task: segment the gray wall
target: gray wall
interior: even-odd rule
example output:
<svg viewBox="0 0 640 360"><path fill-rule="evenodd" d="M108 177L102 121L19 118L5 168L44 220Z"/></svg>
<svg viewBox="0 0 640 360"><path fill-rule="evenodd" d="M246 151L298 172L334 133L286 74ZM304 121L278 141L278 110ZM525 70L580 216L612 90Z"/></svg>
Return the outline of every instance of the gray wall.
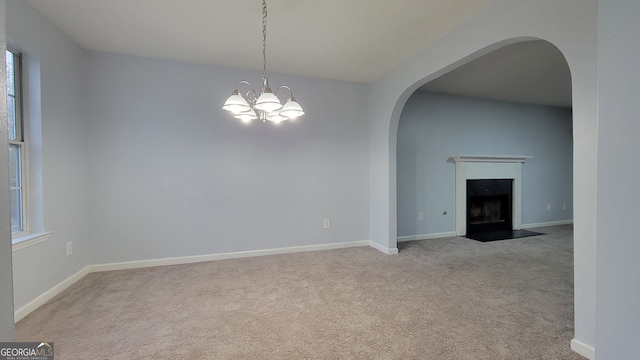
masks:
<svg viewBox="0 0 640 360"><path fill-rule="evenodd" d="M277 125L255 122L248 126L233 118L220 108L239 80L246 79L254 83L260 80L259 73L130 56L91 52L88 56L86 85L89 114L89 224L91 244L91 263L95 264L342 242L368 240L368 136L366 109L367 87L361 84L270 74L271 85L289 84L307 114L298 120ZM324 218L332 219L330 229L323 229Z"/></svg>
<svg viewBox="0 0 640 360"><path fill-rule="evenodd" d="M640 352L640 308L638 304L640 297L640 263L638 259L640 252L640 239L636 225L640 211L640 168L636 165L640 152L640 111L637 106L640 95L640 73L637 60L640 56L637 40L640 35L640 2L624 0L599 1L599 105L598 187L597 200L598 204L597 223L598 246L597 261L597 312L596 316L597 332L596 351L597 359L637 359Z"/></svg>
<svg viewBox="0 0 640 360"><path fill-rule="evenodd" d="M29 128L29 153L31 165L38 165L30 168L30 182L35 184L35 188L31 188L31 202L38 203L32 210L39 211L33 225L41 230L53 231L48 241L17 251L13 255L15 305L18 309L70 276L84 268L88 263L87 173L86 121L83 106L82 86L84 67L83 52L25 1L8 1L7 6L7 34L10 44L24 54L25 76L25 102L35 106L25 109ZM66 256L66 242L73 242L73 255Z"/></svg>
<svg viewBox="0 0 640 360"><path fill-rule="evenodd" d="M11 237L10 214L9 185L9 178L8 171L0 171L0 290L0 341L13 341L13 323L14 317L13 308L12 266ZM4 129L8 128L7 120L6 97L6 73L3 69L0 74L0 129ZM2 54L0 62L0 70L5 68L5 60L4 52L6 47L5 36L5 0L0 0L0 50L2 50ZM4 131L0 136L0 153L5 155L0 157L0 169L8 169L8 139Z"/></svg>
<svg viewBox="0 0 640 360"><path fill-rule="evenodd" d="M397 196L398 236L425 235L455 231L455 165L447 161L451 155L517 155L534 156L522 165L522 225L534 224L572 219L572 122L571 109L473 98L421 91L416 91L407 101L401 115L398 127L397 158ZM418 220L418 212L424 212L424 220ZM567 210L562 210L562 204L567 204ZM547 211L547 204L551 204L551 211Z"/></svg>

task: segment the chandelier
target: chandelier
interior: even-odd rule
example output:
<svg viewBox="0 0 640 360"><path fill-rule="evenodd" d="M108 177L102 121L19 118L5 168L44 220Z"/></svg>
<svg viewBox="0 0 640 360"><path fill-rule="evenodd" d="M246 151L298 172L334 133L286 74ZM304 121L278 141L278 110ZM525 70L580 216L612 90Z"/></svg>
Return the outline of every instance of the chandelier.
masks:
<svg viewBox="0 0 640 360"><path fill-rule="evenodd" d="M262 84L259 92L255 90L251 84L246 80L242 80L237 83L236 88L231 95L226 101L222 109L229 111L236 118L246 123L248 123L255 119L260 119L264 122L269 121L276 123L288 120L293 120L300 116L304 115L304 111L294 97L291 88L285 85L279 86L274 93L270 87L266 74L266 45L267 11L266 0L262 0L262 7ZM286 89L289 93L289 98L283 105L278 98L277 94L280 89ZM248 85L248 90L243 94L240 90L241 85Z"/></svg>

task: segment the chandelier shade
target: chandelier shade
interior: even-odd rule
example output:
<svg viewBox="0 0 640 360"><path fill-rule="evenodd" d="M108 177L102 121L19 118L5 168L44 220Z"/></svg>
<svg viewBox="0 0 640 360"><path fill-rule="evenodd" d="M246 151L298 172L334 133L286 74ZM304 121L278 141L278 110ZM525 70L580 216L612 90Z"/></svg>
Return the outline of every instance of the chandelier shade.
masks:
<svg viewBox="0 0 640 360"><path fill-rule="evenodd" d="M221 108L228 111L235 117L246 123L259 118L264 122L269 121L275 123L279 123L283 121L295 119L305 114L302 108L293 96L293 92L289 86L283 85L278 87L275 92L269 87L269 83L266 74L266 47L267 11L266 0L262 0L262 23L263 27L262 50L263 59L262 68L262 84L260 91L256 91L248 81L244 80L239 81L235 89ZM283 105L279 98L277 92L282 89L288 89L290 97L287 102ZM244 95L239 89L241 85L247 85L249 89Z"/></svg>
<svg viewBox="0 0 640 360"><path fill-rule="evenodd" d="M301 107L295 99L294 97L291 97L284 105L280 110L280 114L288 118L289 119L293 120L305 114Z"/></svg>
<svg viewBox="0 0 640 360"><path fill-rule="evenodd" d="M289 118L280 114L281 113L273 112L267 116L267 120L272 122L275 123L279 123L283 121L288 120Z"/></svg>
<svg viewBox="0 0 640 360"><path fill-rule="evenodd" d="M245 99L245 98L238 94L237 89L226 101L222 108L235 114L243 112L250 111L251 107Z"/></svg>
<svg viewBox="0 0 640 360"><path fill-rule="evenodd" d="M237 113L234 117L241 120L243 122L248 123L252 120L257 119L257 115L255 113L252 109L249 109L249 110L242 112Z"/></svg>
<svg viewBox="0 0 640 360"><path fill-rule="evenodd" d="M280 102L276 95L272 93L270 88L266 88L262 94L258 98L255 103L254 108L258 110L263 112L270 113L281 108L283 106Z"/></svg>

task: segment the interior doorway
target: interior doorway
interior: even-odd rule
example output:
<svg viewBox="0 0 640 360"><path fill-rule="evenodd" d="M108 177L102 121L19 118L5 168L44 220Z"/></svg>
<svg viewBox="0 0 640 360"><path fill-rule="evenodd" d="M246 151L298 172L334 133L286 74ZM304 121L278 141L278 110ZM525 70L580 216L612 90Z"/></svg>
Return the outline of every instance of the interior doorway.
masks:
<svg viewBox="0 0 640 360"><path fill-rule="evenodd" d="M541 40L535 40L508 45L449 72L422 86L412 94L404 105L398 126L396 152L397 242L466 234L456 222L456 167L450 158L465 155L475 157L507 155L502 158L532 159L522 166L522 218L503 219L512 223L518 231L521 224L525 227L567 223L571 223L573 216L573 123L570 71L562 53L551 43Z"/></svg>

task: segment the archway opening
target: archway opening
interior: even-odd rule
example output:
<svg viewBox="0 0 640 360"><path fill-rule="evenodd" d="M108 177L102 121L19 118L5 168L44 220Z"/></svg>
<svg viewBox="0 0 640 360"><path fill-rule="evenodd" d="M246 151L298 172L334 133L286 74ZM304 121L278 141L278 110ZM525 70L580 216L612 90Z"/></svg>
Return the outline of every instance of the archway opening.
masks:
<svg viewBox="0 0 640 360"><path fill-rule="evenodd" d="M430 240L430 249L444 249L446 256L452 256L455 246L471 240L461 239L456 224L456 165L450 158L464 155L479 156L528 157L522 165L521 227L539 230L550 236L540 242L540 246L552 249L551 253L570 252L562 256L552 258L537 250L534 238L522 242L524 251L531 251L529 256L541 262L531 262L531 271L540 273L538 265L563 268L555 280L526 279L540 289L553 288L560 291L546 299L557 321L555 329L571 327L563 336L562 346L566 345L573 335L573 210L573 121L570 71L564 56L554 45L541 39L510 44L467 63L435 79L430 78L417 85L402 107L395 140L395 169L396 200L395 207L397 223L397 243L400 250L423 246L414 240ZM494 255L481 249L475 245L481 256L489 258ZM501 253L502 259L518 261ZM494 295L505 289L493 288ZM488 270L487 277L497 275ZM467 247L461 251L475 251ZM567 272L566 263L572 264Z"/></svg>
<svg viewBox="0 0 640 360"><path fill-rule="evenodd" d="M573 218L573 152L571 94L571 76L564 55L553 45L541 39L508 45L465 64L423 85L411 95L403 107L397 132L396 155L397 241L422 239L455 235L466 235L466 205L456 180L458 167L451 160L462 155L472 155L474 163L506 162L510 158L518 161L518 194L509 205L509 217L513 211L514 229L529 228L570 223ZM483 160L482 156L503 157Z"/></svg>

